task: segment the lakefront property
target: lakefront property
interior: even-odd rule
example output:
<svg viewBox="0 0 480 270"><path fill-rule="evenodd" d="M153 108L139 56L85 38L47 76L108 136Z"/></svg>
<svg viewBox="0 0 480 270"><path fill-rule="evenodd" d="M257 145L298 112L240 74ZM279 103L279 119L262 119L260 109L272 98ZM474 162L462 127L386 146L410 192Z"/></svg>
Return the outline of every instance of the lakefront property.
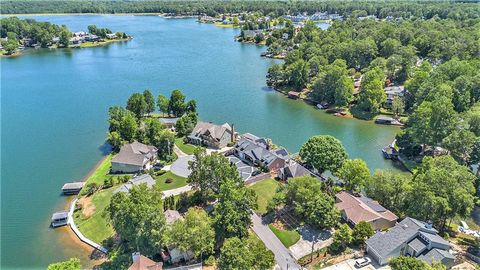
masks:
<svg viewBox="0 0 480 270"><path fill-rule="evenodd" d="M1 269L114 269L369 269L416 270L475 269L480 260L479 191L478 171L479 155L478 26L478 5L469 2L329 1L260 2L256 1L138 1L130 2L38 1L2 1L1 53L20 57L2 57L2 166ZM5 14L46 13L94 13L87 15L21 15L19 20ZM109 29L121 29L136 37L134 41ZM151 16L130 16L123 13L146 12ZM89 48L129 39L103 48Z"/></svg>

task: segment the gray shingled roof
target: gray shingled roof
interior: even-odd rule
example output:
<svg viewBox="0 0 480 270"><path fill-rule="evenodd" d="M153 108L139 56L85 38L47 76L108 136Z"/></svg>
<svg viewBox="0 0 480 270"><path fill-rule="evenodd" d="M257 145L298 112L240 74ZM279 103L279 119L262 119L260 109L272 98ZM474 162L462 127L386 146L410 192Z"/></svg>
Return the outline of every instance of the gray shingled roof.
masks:
<svg viewBox="0 0 480 270"><path fill-rule="evenodd" d="M154 179L149 175L148 174L144 174L136 177L130 180L126 183L119 187L114 193L123 192L127 193L128 192L129 192L131 188L135 185L146 184L148 188L150 188L156 183Z"/></svg>
<svg viewBox="0 0 480 270"><path fill-rule="evenodd" d="M447 251L435 248L425 254L418 257L418 259L419 259L430 264L432 264L434 262L441 262L446 258L451 260L455 260L455 256L450 253Z"/></svg>
<svg viewBox="0 0 480 270"><path fill-rule="evenodd" d="M157 148L153 146L149 146L135 141L134 143L128 144L122 146L118 154L115 155L112 159L112 163L130 164L131 165L143 166L147 160L151 159L157 152Z"/></svg>
<svg viewBox="0 0 480 270"><path fill-rule="evenodd" d="M417 254L421 253L427 246L427 244L423 242L420 238L415 238L415 239L411 241L408 245L414 250L418 253Z"/></svg>
<svg viewBox="0 0 480 270"><path fill-rule="evenodd" d="M385 257L397 248L397 247L410 240L417 234L420 228L417 223L413 221L414 219L407 217L395 226L386 232L379 232L374 235L366 241L367 245L371 248L375 250L378 255L382 257Z"/></svg>
<svg viewBox="0 0 480 270"><path fill-rule="evenodd" d="M53 214L51 219L53 220L66 219L68 216L68 211L59 211L61 212L57 212Z"/></svg>
<svg viewBox="0 0 480 270"><path fill-rule="evenodd" d="M213 138L218 141L222 138L223 134L226 132L231 135L231 126L227 123L226 123L222 125L218 125L211 123L198 121L190 136L198 137L201 135L209 136Z"/></svg>

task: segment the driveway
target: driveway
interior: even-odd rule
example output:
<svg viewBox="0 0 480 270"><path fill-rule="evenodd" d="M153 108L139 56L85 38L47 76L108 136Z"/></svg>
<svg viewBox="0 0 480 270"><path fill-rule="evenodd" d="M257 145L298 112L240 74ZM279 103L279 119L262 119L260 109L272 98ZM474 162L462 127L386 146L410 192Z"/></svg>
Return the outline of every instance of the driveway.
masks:
<svg viewBox="0 0 480 270"><path fill-rule="evenodd" d="M261 240L269 250L270 250L274 253L276 262L279 268L283 270L298 270L302 269L300 265L297 264L295 259L292 256L289 251L280 241L270 229L266 224L263 224L261 218L255 214L251 214L253 224L252 228L255 233Z"/></svg>
<svg viewBox="0 0 480 270"><path fill-rule="evenodd" d="M240 175L244 181L248 180L252 175L253 172L257 170L255 167L249 165L238 158L234 156L228 156L229 161L234 164L235 164Z"/></svg>
<svg viewBox="0 0 480 270"><path fill-rule="evenodd" d="M391 267L387 265L388 266L379 266L375 264L368 265L364 267L360 268L357 268L353 265L355 264L355 260L353 259L349 259L347 260L329 267L321 268L324 270L391 270Z"/></svg>
<svg viewBox="0 0 480 270"><path fill-rule="evenodd" d="M194 156L193 155L189 155L189 156L178 157L176 161L171 164L170 169L171 172L176 175L187 178L190 174L191 172L192 171L188 169L188 165L189 161L193 161L194 160Z"/></svg>
<svg viewBox="0 0 480 270"><path fill-rule="evenodd" d="M312 228L308 226L303 226L298 229L301 237L300 240L289 248L292 254L297 260L311 253L312 251L312 245L314 242L314 252L328 246L332 243L332 234L330 231L322 230L317 230Z"/></svg>

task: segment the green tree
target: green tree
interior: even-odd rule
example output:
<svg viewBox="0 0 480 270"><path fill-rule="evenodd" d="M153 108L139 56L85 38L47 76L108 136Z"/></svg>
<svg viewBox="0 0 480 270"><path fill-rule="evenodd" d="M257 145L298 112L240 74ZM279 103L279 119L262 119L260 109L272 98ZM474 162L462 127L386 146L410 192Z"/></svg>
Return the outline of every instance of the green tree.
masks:
<svg viewBox="0 0 480 270"><path fill-rule="evenodd" d="M447 219L451 219L457 217L465 217L470 213L473 207L474 203L475 188L474 187L475 176L469 171L467 167L459 165L451 156L442 156L437 158L425 157L420 167L415 173L410 193L408 194L409 202L407 210L407 214L412 217L423 220L432 220L442 232L445 228Z"/></svg>
<svg viewBox="0 0 480 270"><path fill-rule="evenodd" d="M338 175L344 182L346 190L358 192L362 190L366 182L370 176L370 172L366 164L363 160L359 159L352 160L346 160L338 171Z"/></svg>
<svg viewBox="0 0 480 270"><path fill-rule="evenodd" d="M389 262L389 266L393 269L391 270L427 270L430 268L429 265L422 261L416 258L412 257L407 257L402 256L391 259Z"/></svg>
<svg viewBox="0 0 480 270"><path fill-rule="evenodd" d="M185 215L184 219L176 221L171 227L166 230L165 237L165 241L168 245L172 245L185 252L190 251L197 257L208 255L212 253L213 251L215 239L215 233L213 228L211 219L203 209L190 208Z"/></svg>
<svg viewBox="0 0 480 270"><path fill-rule="evenodd" d="M220 257L217 265L219 269L229 269L233 270L250 269L260 270L267 269L271 269L274 265L274 255L270 250L266 249L262 242L257 238L252 235L247 239L241 239L236 237L228 238L225 241L220 251Z"/></svg>
<svg viewBox="0 0 480 270"><path fill-rule="evenodd" d="M147 104L144 97L145 96L140 93L134 93L128 98L126 109L134 113L136 117L136 118L140 120L147 111Z"/></svg>
<svg viewBox="0 0 480 270"><path fill-rule="evenodd" d="M365 221L360 221L360 222L356 224L353 230L352 235L352 239L355 244L359 245L363 245L367 239L374 235L375 233L373 226L369 223Z"/></svg>
<svg viewBox="0 0 480 270"><path fill-rule="evenodd" d="M319 135L311 138L304 144L302 146L299 154L303 161L312 166L316 169L321 173L328 170L335 172L342 166L344 162L348 157L345 149L339 140L329 135Z"/></svg>
<svg viewBox="0 0 480 270"><path fill-rule="evenodd" d="M150 114L151 113L155 111L155 101L154 97L150 91L151 90L144 90L143 95L144 99L146 103L146 113Z"/></svg>
<svg viewBox="0 0 480 270"><path fill-rule="evenodd" d="M370 177L366 183L365 190L367 196L378 201L383 206L401 216L405 213L405 209L408 199L408 195L412 187L412 178L408 175L386 170L376 170L371 178Z"/></svg>
<svg viewBox="0 0 480 270"><path fill-rule="evenodd" d="M365 73L361 85L361 91L359 95L359 105L362 110L373 113L378 113L381 107L386 100L386 95L384 91L384 76L383 72L379 68L375 68Z"/></svg>
<svg viewBox="0 0 480 270"><path fill-rule="evenodd" d="M62 27L62 29L59 36L59 43L61 46L68 47L70 40L72 34L71 33L66 27Z"/></svg>
<svg viewBox="0 0 480 270"><path fill-rule="evenodd" d="M473 132L459 125L454 129L452 131L448 136L444 138L442 144L459 163L464 164L469 163L474 146L478 139Z"/></svg>
<svg viewBox="0 0 480 270"><path fill-rule="evenodd" d="M169 114L169 99L165 96L160 94L157 98L157 107L158 107L160 112L162 112L165 116L165 112L168 116Z"/></svg>
<svg viewBox="0 0 480 270"><path fill-rule="evenodd" d="M16 33L12 32L8 32L7 35L8 40L3 44L5 50L8 55L10 55L14 53L17 49L19 45Z"/></svg>
<svg viewBox="0 0 480 270"><path fill-rule="evenodd" d="M338 253L343 252L346 248L352 241L352 231L348 225L346 224L341 224L337 230L335 232L333 236L333 241L330 247L333 252Z"/></svg>
<svg viewBox="0 0 480 270"><path fill-rule="evenodd" d="M124 144L124 142L121 136L118 132L114 131L113 132L109 132L107 138L107 142L112 146L112 150L115 152L118 152L123 144Z"/></svg>
<svg viewBox="0 0 480 270"><path fill-rule="evenodd" d="M162 202L162 193L159 188L155 186L149 189L144 183L138 186L133 186L128 193L119 192L114 194L107 209L112 224L115 230L127 246L149 256L156 254L164 246L163 235L165 228L165 220Z"/></svg>
<svg viewBox="0 0 480 270"><path fill-rule="evenodd" d="M197 117L196 113L188 113L179 118L176 123L175 128L176 131L178 135L183 136L189 135L193 130L195 126L197 123Z"/></svg>
<svg viewBox="0 0 480 270"><path fill-rule="evenodd" d="M285 200L287 204L293 206L296 213L304 218L305 222L320 229L328 229L337 224L340 217L339 213L335 205L335 201L333 197L322 191L320 182L316 178L310 177L299 177L290 179L285 189Z"/></svg>
<svg viewBox="0 0 480 270"><path fill-rule="evenodd" d="M220 187L223 181L227 179L231 179L238 185L242 185L243 181L239 175L235 165L231 165L228 159L223 154L215 153L208 155L204 149L197 149L194 154L195 158L189 165L191 172L187 180L193 187L198 188L203 199L205 201L212 197L220 191Z"/></svg>
<svg viewBox="0 0 480 270"><path fill-rule="evenodd" d="M303 89L306 85L308 81L308 67L307 63L303 60L299 60L294 63L288 67L287 73L289 74L289 81L291 85L295 87L298 91L302 91Z"/></svg>
<svg viewBox="0 0 480 270"><path fill-rule="evenodd" d="M392 105L391 110L393 113L395 118L398 119L400 115L404 113L405 103L404 105L403 99L402 97L396 96L395 96L392 102Z"/></svg>
<svg viewBox="0 0 480 270"><path fill-rule="evenodd" d="M168 110L173 113L173 115L177 117L182 115L184 113L185 109L185 95L179 90L177 89L172 91L171 96L169 102Z"/></svg>
<svg viewBox="0 0 480 270"><path fill-rule="evenodd" d="M80 260L77 258L71 258L67 261L50 264L47 269L48 270L80 270L81 268Z"/></svg>
<svg viewBox="0 0 480 270"><path fill-rule="evenodd" d="M214 208L214 214L213 212L217 238L221 244L225 238L234 237L244 238L248 236L248 230L251 224L251 209L256 208L256 196L253 190L247 189L245 186L230 178L225 178L221 183L218 195L218 200Z"/></svg>
<svg viewBox="0 0 480 270"><path fill-rule="evenodd" d="M138 126L137 121L134 114L130 111L126 111L124 115L122 116L119 128L119 132L123 140L130 142L132 141L136 134Z"/></svg>

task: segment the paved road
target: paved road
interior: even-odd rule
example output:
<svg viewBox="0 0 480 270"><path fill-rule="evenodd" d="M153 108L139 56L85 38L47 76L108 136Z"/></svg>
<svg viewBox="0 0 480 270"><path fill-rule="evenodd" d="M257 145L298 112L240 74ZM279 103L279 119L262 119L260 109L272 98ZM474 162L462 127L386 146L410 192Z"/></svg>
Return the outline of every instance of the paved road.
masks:
<svg viewBox="0 0 480 270"><path fill-rule="evenodd" d="M261 218L257 214L252 214L253 230L260 239L262 240L266 247L274 253L277 264L282 270L297 270L302 269L300 265L297 264L295 259L292 256L289 251L280 241L270 229L267 225L262 224Z"/></svg>
<svg viewBox="0 0 480 270"><path fill-rule="evenodd" d="M184 186L179 188L168 190L162 192L162 198L166 198L171 196L175 196L180 194L185 193L191 190L192 190L192 186L188 185Z"/></svg>

